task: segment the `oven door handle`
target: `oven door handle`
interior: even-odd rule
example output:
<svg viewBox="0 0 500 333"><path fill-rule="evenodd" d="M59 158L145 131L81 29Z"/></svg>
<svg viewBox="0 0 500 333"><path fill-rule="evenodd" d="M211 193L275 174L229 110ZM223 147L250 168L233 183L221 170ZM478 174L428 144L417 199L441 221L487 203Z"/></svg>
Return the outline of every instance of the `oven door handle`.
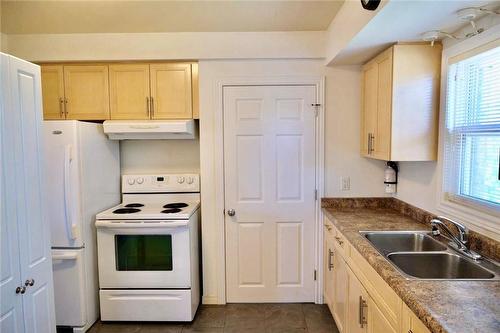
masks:
<svg viewBox="0 0 500 333"><path fill-rule="evenodd" d="M180 220L179 221L165 222L120 222L104 221L98 220L95 224L97 228L118 229L129 229L158 228L167 229L181 227L186 227L190 224L188 220L184 221Z"/></svg>

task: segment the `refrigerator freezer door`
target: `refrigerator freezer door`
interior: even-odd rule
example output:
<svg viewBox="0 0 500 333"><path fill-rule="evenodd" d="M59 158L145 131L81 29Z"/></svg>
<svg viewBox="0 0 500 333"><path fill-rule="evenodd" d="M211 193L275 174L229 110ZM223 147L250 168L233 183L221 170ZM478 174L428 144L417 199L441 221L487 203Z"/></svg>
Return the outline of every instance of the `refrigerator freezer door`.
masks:
<svg viewBox="0 0 500 333"><path fill-rule="evenodd" d="M84 253L85 249L78 249L76 250L52 250L52 257L55 295L56 325L61 326L70 326L74 327L85 326L87 319L85 297L85 281L84 258Z"/></svg>
<svg viewBox="0 0 500 333"><path fill-rule="evenodd" d="M53 248L68 247L73 247L77 248L83 246L83 242L81 234L80 203L79 155L78 151L79 147L78 140L78 126L76 121L45 121L43 125L44 131L44 160L45 174L47 213L47 221L49 221L51 230L51 244Z"/></svg>

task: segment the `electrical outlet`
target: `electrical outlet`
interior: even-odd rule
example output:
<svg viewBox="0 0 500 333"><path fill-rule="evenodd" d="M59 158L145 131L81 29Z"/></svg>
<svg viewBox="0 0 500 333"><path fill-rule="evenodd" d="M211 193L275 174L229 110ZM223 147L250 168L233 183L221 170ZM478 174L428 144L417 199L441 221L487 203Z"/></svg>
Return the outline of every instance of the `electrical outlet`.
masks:
<svg viewBox="0 0 500 333"><path fill-rule="evenodd" d="M348 176L344 176L340 177L340 189L343 191L349 191L350 189L350 177Z"/></svg>

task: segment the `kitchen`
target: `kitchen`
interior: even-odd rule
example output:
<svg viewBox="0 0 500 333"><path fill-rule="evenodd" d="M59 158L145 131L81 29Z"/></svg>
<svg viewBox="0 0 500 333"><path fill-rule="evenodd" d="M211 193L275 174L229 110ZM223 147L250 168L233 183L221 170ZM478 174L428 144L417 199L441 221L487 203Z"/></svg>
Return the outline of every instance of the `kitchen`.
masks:
<svg viewBox="0 0 500 333"><path fill-rule="evenodd" d="M59 220L67 220L64 172L76 166L102 179L81 178L82 198L96 199L108 182L110 196L90 211L88 243L95 243L96 259L84 267L95 267L95 306L83 299L83 307L94 308L95 315L83 325L58 324L59 330L86 331L99 318L92 331L116 330L147 331L146 321L176 322L164 327L176 331L246 331L265 332L325 331L420 332L412 323L432 332L498 332L498 279L470 281L430 280L412 278L358 231L406 230L431 231L430 221L437 215L447 216L468 226L471 249L492 260L498 260L498 179L487 187L489 197L478 189L481 206L448 199L449 165L444 156L447 85L446 76L453 64L476 55L472 50L493 51L499 36L497 6L495 2L382 2L376 10L365 10L359 1L296 2L290 3L264 2L268 12L252 2L224 2L143 2L95 2L94 6L81 2L2 2L2 51L41 66L39 119L49 133L37 137L58 137L45 145L39 159L56 170L48 184L57 186L57 192L39 189L44 201L58 203ZM193 284L192 299L181 306L166 305L161 292L180 288L176 284L149 286L140 284L154 275L152 269L127 281L138 285L112 286L106 282L120 283L117 273L132 276L137 272L120 272L120 260L100 234L109 235L106 222L137 228L138 222L156 231L157 223L174 224L195 217L187 244L197 245L186 262L199 262L187 274L200 283L198 292ZM11 142L17 132L4 130L4 124L18 124L2 105L3 161L9 161ZM469 305L467 287L481 290L473 314L462 314L456 306L445 303L454 297ZM369 95L375 81L375 91L388 91L393 97L389 120L370 118L371 111L388 107L377 93ZM29 329L21 318L10 322L8 304L2 301L2 332L17 322L19 331L48 332L50 328ZM61 322L57 303L63 286L73 293L77 288L57 279L55 260L53 281L56 307L53 323ZM1 296L19 303L38 287L39 279L21 272L19 281L36 280L23 294ZM7 190L24 184L22 173L9 177L14 164L2 165ZM79 139L69 138L52 158L45 157L61 138L57 132L74 131ZM498 107L492 106L490 133L497 135ZM116 219L108 212L124 208L142 210ZM107 146L107 155L92 147L86 156L83 142ZM429 289L437 291L442 304L427 302ZM63 227L70 238L83 233L70 224ZM186 318L169 318L175 311L191 308ZM498 156L483 164L497 173ZM46 219L39 228L55 241ZM391 77L381 76L387 63L394 67ZM377 215L376 210L385 211L395 222L386 226L387 217ZM188 204L186 214L167 204ZM383 126L389 126L388 146L384 146ZM356 216L371 220L355 228ZM60 129L57 124L72 124L80 129ZM134 297L133 289L155 291ZM53 19L58 11L67 14L60 22ZM23 200L20 193L17 201L5 201L4 208ZM124 305L106 301L126 297ZM457 15L460 10L474 6L478 9ZM405 50L413 50L411 60L405 60ZM156 304L157 312L140 310ZM397 169L386 164L390 160L398 161ZM495 139L483 142L484 148L496 143ZM170 266L168 257L156 265ZM6 293L18 287L9 282ZM378 326L377 314L387 326ZM66 200L68 208L79 199ZM145 208L124 206L143 203ZM121 293L106 297L107 290ZM2 244L2 268L6 251ZM180 212L162 213L160 208ZM91 24L81 17L96 19ZM171 281L167 273L160 280ZM160 247L170 241L157 241ZM296 16L307 9L308 15Z"/></svg>

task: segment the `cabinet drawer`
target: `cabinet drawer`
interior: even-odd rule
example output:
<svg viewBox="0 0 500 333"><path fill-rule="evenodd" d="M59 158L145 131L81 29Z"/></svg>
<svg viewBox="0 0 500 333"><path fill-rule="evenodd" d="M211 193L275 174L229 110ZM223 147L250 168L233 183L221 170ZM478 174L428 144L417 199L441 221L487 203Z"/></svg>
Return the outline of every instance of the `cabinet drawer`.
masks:
<svg viewBox="0 0 500 333"><path fill-rule="evenodd" d="M392 289L378 274L362 256L350 245L348 261L353 271L363 284L377 306L393 327L398 327L401 314L402 301L396 293Z"/></svg>

